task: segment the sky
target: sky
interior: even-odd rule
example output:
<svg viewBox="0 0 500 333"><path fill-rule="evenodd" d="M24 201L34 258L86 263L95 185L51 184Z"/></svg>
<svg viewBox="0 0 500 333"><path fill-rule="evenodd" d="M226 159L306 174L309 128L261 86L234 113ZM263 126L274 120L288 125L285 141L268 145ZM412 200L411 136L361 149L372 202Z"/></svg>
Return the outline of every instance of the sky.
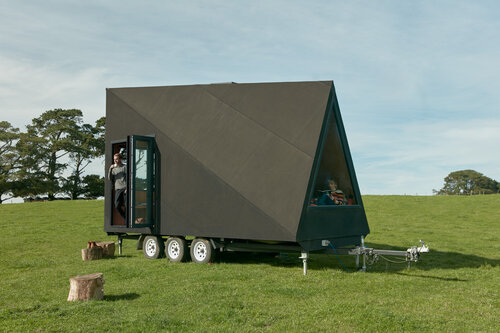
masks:
<svg viewBox="0 0 500 333"><path fill-rule="evenodd" d="M23 130L32 120L51 108L82 109L85 122L90 123L105 115L105 88L199 84L234 81L238 83L333 80L360 189L363 194L429 195L443 186L445 177L454 170L473 169L500 182L500 1L429 1L368 1L283 1L279 0L229 1L142 1L0 0L0 118ZM92 164L88 171L104 175L104 166L101 159Z"/></svg>

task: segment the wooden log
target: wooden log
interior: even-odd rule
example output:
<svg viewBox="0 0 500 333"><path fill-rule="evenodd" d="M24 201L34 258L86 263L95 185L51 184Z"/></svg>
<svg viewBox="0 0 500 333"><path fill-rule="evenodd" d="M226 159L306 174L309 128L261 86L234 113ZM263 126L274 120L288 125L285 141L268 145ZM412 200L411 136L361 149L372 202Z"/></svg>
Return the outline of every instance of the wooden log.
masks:
<svg viewBox="0 0 500 333"><path fill-rule="evenodd" d="M96 244L97 246L102 248L103 250L103 257L113 257L115 252L115 243L112 241L108 241L106 242L96 242Z"/></svg>
<svg viewBox="0 0 500 333"><path fill-rule="evenodd" d="M103 256L103 248L101 247L92 247L90 248L86 248L82 249L82 259L85 261L90 260L94 260L101 259Z"/></svg>
<svg viewBox="0 0 500 333"><path fill-rule="evenodd" d="M93 273L95 274L84 275L73 277L69 279L70 283L70 289L67 301L78 301L99 300L103 299L104 293L103 287L104 283L103 277L103 273Z"/></svg>

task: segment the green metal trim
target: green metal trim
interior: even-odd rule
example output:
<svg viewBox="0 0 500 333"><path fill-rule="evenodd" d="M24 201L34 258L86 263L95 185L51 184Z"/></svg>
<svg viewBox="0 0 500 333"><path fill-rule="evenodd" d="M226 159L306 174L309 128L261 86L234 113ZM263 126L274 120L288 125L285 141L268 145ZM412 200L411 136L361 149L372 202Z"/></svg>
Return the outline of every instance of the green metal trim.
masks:
<svg viewBox="0 0 500 333"><path fill-rule="evenodd" d="M132 164L130 181L131 185L131 207L130 205L131 216L130 225L134 228L140 228L151 227L153 224L153 194L154 186L153 169L155 166L155 162L153 156L153 149L155 149L155 139L152 137L133 135L130 138L132 148L130 153L131 157L129 164ZM138 140L147 142L147 170L146 170L148 182L147 181L146 202L146 219L147 223L140 223L142 224L135 223L136 218L135 207L136 194L135 187L136 168L135 157L137 142Z"/></svg>
<svg viewBox="0 0 500 333"><path fill-rule="evenodd" d="M303 246L310 242L314 242L316 238L326 236L343 238L344 237L351 238L355 235L368 234L369 230L358 184L353 165L352 159L348 145L347 140L333 83L332 84L325 112L323 123L318 141L318 145L313 164L306 194L303 205L302 212L296 235L296 240ZM356 199L356 204L347 206L321 207L322 206L310 207L309 203L314 193L314 189L319 171L321 160L324 150L330 125L329 125L332 115L335 117L335 123L339 136L339 138L347 168L350 177L352 189ZM328 217L324 214L329 212L341 220L349 219L353 219L354 224L349 224L351 230L345 230L345 225L338 225L318 221L314 222L318 217L322 221Z"/></svg>

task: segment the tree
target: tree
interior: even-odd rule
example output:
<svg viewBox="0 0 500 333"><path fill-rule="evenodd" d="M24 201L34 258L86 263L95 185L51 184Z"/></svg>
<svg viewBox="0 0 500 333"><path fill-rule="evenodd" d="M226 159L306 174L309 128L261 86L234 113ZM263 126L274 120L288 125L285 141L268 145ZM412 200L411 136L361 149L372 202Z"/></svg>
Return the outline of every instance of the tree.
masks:
<svg viewBox="0 0 500 333"><path fill-rule="evenodd" d="M104 189L105 181L104 177L100 177L97 175L92 174L94 175L87 175L83 177L83 192L82 194L87 198L95 198L99 197L104 196Z"/></svg>
<svg viewBox="0 0 500 333"><path fill-rule="evenodd" d="M17 186L13 175L16 168L16 164L18 160L18 155L15 149L15 143L19 138L19 129L14 127L8 122L4 121L0 121L0 204L5 200L9 199L13 196L12 189ZM4 198L2 197L6 194L8 197Z"/></svg>
<svg viewBox="0 0 500 333"><path fill-rule="evenodd" d="M20 133L6 122L0 122L0 192L0 204L3 195L8 193L13 196L24 197L34 197L40 195L48 195L49 200L53 200L58 193L67 193L75 199L86 191L82 182L82 175L85 169L93 159L104 154L104 144L105 118L103 117L96 121L96 125L82 124L82 111L75 109L66 110L60 109L54 109L43 113L40 117L33 119L31 124L26 127L26 132ZM68 172L68 166L72 169L71 173Z"/></svg>
<svg viewBox="0 0 500 333"><path fill-rule="evenodd" d="M84 194L86 190L81 177L86 167L91 163L94 158L102 156L104 153L104 132L105 118L103 117L96 121L96 127L88 124L78 125L71 131L69 138L73 144L70 152L69 153L70 160L69 165L73 170L70 176L63 181L63 191L69 194L72 199L77 199L79 195Z"/></svg>
<svg viewBox="0 0 500 333"><path fill-rule="evenodd" d="M75 109L66 110L60 109L55 109L44 112L41 116L32 120L32 124L27 126L27 132L21 134L20 139L16 146L18 150L21 162L21 167L18 173L18 178L22 185L14 192L18 196L33 196L39 194L48 194L49 200L53 200L56 194L61 191L61 178L67 164L62 162L61 158L76 150L75 144L71 138L74 134L82 120L82 111Z"/></svg>
<svg viewBox="0 0 500 333"><path fill-rule="evenodd" d="M445 183L443 189L434 192L437 194L444 195L462 195L485 194L497 193L499 188L498 182L474 170L463 170L459 171L451 172L448 176L444 178Z"/></svg>

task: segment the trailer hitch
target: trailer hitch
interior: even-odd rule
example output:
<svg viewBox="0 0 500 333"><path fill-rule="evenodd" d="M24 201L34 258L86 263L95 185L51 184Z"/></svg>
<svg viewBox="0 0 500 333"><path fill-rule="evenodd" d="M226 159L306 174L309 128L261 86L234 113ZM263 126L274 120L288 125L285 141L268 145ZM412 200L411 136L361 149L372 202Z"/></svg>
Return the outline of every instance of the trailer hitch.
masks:
<svg viewBox="0 0 500 333"><path fill-rule="evenodd" d="M407 258L406 256L407 261L413 262L417 262L418 261L420 257L420 253L427 253L429 252L429 248L421 239L420 241L421 245L420 247L414 246L410 248L407 249Z"/></svg>
<svg viewBox="0 0 500 333"><path fill-rule="evenodd" d="M420 254L429 252L429 247L420 239L421 246L412 246L405 251L395 250L384 250L365 247L364 238L365 237L361 236L361 245L354 248L341 248L335 249L329 240L322 240L322 246L329 246L333 249L333 253L341 255L352 255L356 256L356 265L360 271L366 271L368 265L372 265L381 258L387 261L397 263L403 263L407 262L409 266L411 262L417 262L420 258ZM404 257L404 259L397 261L392 261L384 256L389 256ZM362 265L360 268L360 257L362 257ZM324 251L330 252L332 250L328 249Z"/></svg>

